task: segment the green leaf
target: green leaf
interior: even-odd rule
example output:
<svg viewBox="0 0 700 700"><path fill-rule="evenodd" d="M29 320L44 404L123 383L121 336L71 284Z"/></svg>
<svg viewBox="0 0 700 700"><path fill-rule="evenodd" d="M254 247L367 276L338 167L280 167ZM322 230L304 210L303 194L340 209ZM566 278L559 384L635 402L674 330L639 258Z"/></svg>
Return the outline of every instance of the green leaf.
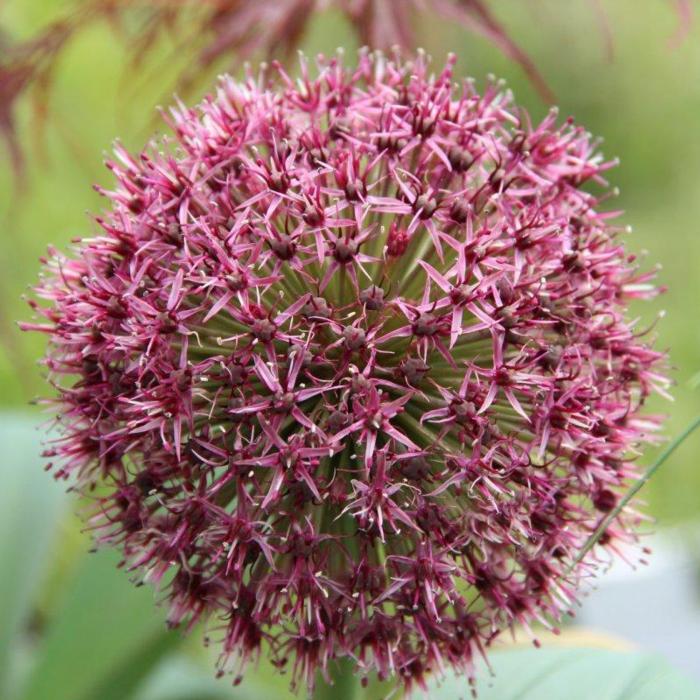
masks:
<svg viewBox="0 0 700 700"><path fill-rule="evenodd" d="M355 673L355 664L345 657L337 662L332 662L329 670L332 683L326 684L321 675L317 673L316 687L313 700L355 700L358 696L360 692L360 683L359 678Z"/></svg>
<svg viewBox="0 0 700 700"><path fill-rule="evenodd" d="M0 417L0 447L2 454L0 461L0 561L4 573L0 578L0 698L12 697L17 684L18 652L22 630L31 618L32 605L36 600L39 588L46 576L51 559L51 546L58 532L59 517L64 505L64 488L44 472L41 456L41 436L36 427L37 422L29 417L2 413Z"/></svg>
<svg viewBox="0 0 700 700"><path fill-rule="evenodd" d="M678 700L700 700L700 687L676 671L662 658L653 654L634 652L616 652L600 649L566 647L545 649L520 649L491 653L490 660L495 674L492 679L486 671L478 676L476 687L479 700L538 700L566 698L566 700L658 700L663 697ZM471 696L471 690L465 678L450 676L443 684L434 684L429 693L430 700L468 700Z"/></svg>
<svg viewBox="0 0 700 700"><path fill-rule="evenodd" d="M133 651L131 655L122 662L91 690L88 697L95 700L128 700L141 685L144 680L151 675L154 669L161 661L165 657L177 647L181 641L177 634L162 629Z"/></svg>
<svg viewBox="0 0 700 700"><path fill-rule="evenodd" d="M180 640L179 634L165 631L163 612L156 607L154 590L148 586L137 588L132 585L124 572L115 569L119 558L115 552L100 551L86 556L77 568L65 599L49 626L24 696L25 700L126 700L139 684Z"/></svg>
<svg viewBox="0 0 700 700"><path fill-rule="evenodd" d="M232 688L230 678L215 679L213 668L206 669L194 664L190 659L178 655L167 660L156 670L136 694L132 700L258 700L262 698L278 698L273 693L257 684L246 675L246 679L241 686Z"/></svg>

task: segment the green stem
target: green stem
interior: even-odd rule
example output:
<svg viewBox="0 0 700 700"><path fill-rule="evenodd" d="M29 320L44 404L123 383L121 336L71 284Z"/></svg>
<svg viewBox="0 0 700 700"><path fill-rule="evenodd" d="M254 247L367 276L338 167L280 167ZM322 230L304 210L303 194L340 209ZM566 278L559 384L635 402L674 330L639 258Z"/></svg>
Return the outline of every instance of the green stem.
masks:
<svg viewBox="0 0 700 700"><path fill-rule="evenodd" d="M572 566L578 564L595 545L605 531L622 510L643 487L672 454L700 425L700 417L698 415L674 441L670 443L657 459L647 470L644 474L632 487L619 502L614 510L605 517L587 541Z"/></svg>
<svg viewBox="0 0 700 700"><path fill-rule="evenodd" d="M317 680L313 700L357 700L360 696L360 680L354 673L355 667L351 660L344 658L338 661L332 662L329 666L329 674L331 678L331 684L327 683L319 673Z"/></svg>

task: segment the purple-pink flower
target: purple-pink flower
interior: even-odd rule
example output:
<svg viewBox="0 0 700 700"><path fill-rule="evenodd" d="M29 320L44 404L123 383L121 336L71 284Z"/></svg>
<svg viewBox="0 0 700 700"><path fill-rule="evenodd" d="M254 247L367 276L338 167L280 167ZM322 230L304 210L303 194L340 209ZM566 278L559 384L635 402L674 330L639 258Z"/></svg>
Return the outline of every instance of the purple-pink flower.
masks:
<svg viewBox="0 0 700 700"><path fill-rule="evenodd" d="M318 670L326 675L333 660L349 656L362 676L396 677L409 687L451 666L472 676L475 661L502 630L535 622L549 626L572 606L578 585L602 555L633 539L640 515L629 506L621 510L590 557L578 563L578 554L637 474L634 463L644 442L652 441L660 419L643 411L648 395L666 392L665 359L626 316L628 301L653 297L658 290L621 244L604 174L611 166L586 131L552 112L535 125L498 83L479 94L470 80L455 84L451 63L434 75L424 57L405 63L363 51L355 67L331 58L293 80L278 66L238 82L226 77L196 110L180 104L165 116L174 133L133 156L118 144L109 167L116 179L92 236L78 241L70 257L52 250L34 307L42 319L24 326L50 336L46 361L61 437L47 450L56 473L93 502L89 525L98 543L121 548L131 575L156 585L169 603L169 623L188 627L204 618L221 645L220 673L238 673L264 650L277 666L291 665L293 682L312 686Z"/></svg>

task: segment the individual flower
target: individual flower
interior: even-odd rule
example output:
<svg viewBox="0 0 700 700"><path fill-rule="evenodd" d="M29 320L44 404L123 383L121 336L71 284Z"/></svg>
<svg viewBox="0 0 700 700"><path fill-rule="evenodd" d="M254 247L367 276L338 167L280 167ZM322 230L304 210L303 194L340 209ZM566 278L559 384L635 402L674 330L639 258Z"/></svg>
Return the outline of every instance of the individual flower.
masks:
<svg viewBox="0 0 700 700"><path fill-rule="evenodd" d="M88 524L99 544L121 548L131 576L155 584L169 604L169 624L189 626L204 618L221 645L220 671L238 673L264 650L279 667L291 664L293 683L309 685L343 656L352 659L359 674L399 678L408 688L449 667L473 676L474 662L502 630L535 622L549 626L572 606L581 577L588 577L601 556L632 540L640 516L629 505L618 512L592 556L579 563L578 554L638 473L634 464L643 443L653 440L660 420L642 411L650 393L665 393L664 356L645 343L642 331L625 317L629 301L655 296L652 274L638 271L607 208L606 161L586 131L552 112L535 126L498 83L479 94L470 80L455 85L451 61L436 75L423 57L408 63L363 51L354 67L332 57L293 81L279 65L239 82L228 78L195 110L179 104L166 118L174 134L133 155L117 145L112 190L98 188L110 203L93 236L78 241L71 257L52 251L33 306L43 319L23 326L49 335L46 363L61 436L47 451L56 474L93 502Z"/></svg>

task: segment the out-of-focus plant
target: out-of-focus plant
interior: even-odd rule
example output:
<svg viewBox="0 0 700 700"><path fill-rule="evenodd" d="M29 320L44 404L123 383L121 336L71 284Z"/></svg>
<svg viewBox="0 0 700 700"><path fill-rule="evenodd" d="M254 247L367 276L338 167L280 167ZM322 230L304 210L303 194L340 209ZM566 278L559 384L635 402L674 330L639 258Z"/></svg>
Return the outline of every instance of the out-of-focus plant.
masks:
<svg viewBox="0 0 700 700"><path fill-rule="evenodd" d="M0 55L0 127L16 170L21 171L23 159L16 132L15 109L19 98L31 91L37 119L45 120L48 109L48 94L58 60L77 34L99 21L109 21L123 37L129 54L136 65L141 66L161 37L168 34L178 41L178 54L191 57L178 80L178 89L186 91L194 85L201 85L201 76L210 67L224 63L227 68L237 68L243 59L253 56L286 59L299 45L313 14L331 6L340 9L355 31L360 42L372 48L387 49L397 46L413 51L416 47L415 19L420 15L430 13L458 23L497 46L504 54L520 65L545 100L552 103L553 96L545 80L527 53L498 19L491 0L82 0L72 11L26 40L13 42L9 36L3 37ZM691 17L691 0L676 0L680 19L679 40ZM607 30L607 21L600 0L590 0L601 13L603 29Z"/></svg>
<svg viewBox="0 0 700 700"><path fill-rule="evenodd" d="M100 234L80 242L70 258L53 251L33 306L41 318L23 327L49 334L48 377L57 390L58 438L48 452L54 470L94 503L89 525L98 542L122 548L127 568L141 581L158 584L169 602L169 624L187 628L206 619L221 642L220 672L238 674L264 650L279 668L291 665L293 682L313 689L319 672L327 681L343 658L362 678L374 673L410 688L449 667L474 677L474 663L502 630L538 621L549 626L575 602L579 580L634 537L641 517L625 496L637 477L636 460L643 444L654 440L659 419L644 410L650 393L666 394L665 360L625 318L629 301L656 296L652 273L640 272L618 239L624 229L612 224L605 173L615 162L603 159L589 133L553 113L534 125L497 83L480 95L469 80L455 87L451 63L434 76L423 56L408 64L363 51L355 67L336 59L321 61L315 76L303 61L298 83L281 68L221 82L215 95L193 110L181 104L167 117L175 136L134 156L117 145L109 212L96 219ZM579 556L592 535L598 546L590 557Z"/></svg>

